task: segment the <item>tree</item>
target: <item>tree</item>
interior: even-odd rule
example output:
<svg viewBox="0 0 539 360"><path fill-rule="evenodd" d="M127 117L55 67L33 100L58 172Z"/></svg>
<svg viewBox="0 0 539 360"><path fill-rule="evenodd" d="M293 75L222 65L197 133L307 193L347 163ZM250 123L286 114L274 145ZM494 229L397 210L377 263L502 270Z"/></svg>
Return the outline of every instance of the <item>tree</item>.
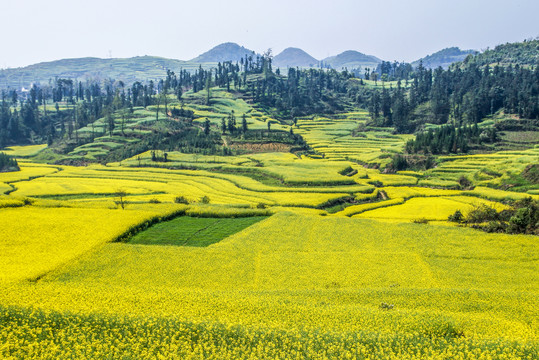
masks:
<svg viewBox="0 0 539 360"><path fill-rule="evenodd" d="M374 81L376 86L377 83L378 75L379 74L373 71L374 72L370 73L370 80Z"/></svg>
<svg viewBox="0 0 539 360"><path fill-rule="evenodd" d="M248 128L247 119L246 121L246 116L244 113L242 116L242 132L245 134L247 132Z"/></svg>
<svg viewBox="0 0 539 360"><path fill-rule="evenodd" d="M206 119L204 123L204 133L207 137L210 133L210 123L209 119L206 118Z"/></svg>
<svg viewBox="0 0 539 360"><path fill-rule="evenodd" d="M156 117L156 121L160 120L159 119L159 111L160 99L161 101L160 96L157 96Z"/></svg>
<svg viewBox="0 0 539 360"><path fill-rule="evenodd" d="M227 127L230 134L234 133L236 129L235 125L234 124L234 119L231 117L229 117Z"/></svg>
<svg viewBox="0 0 539 360"><path fill-rule="evenodd" d="M115 201L117 205L121 206L122 210L124 210L127 203L125 200L125 198L127 195L126 191L122 189L118 189L116 193L116 196L120 199L116 201Z"/></svg>
<svg viewBox="0 0 539 360"><path fill-rule="evenodd" d="M112 114L112 112L110 108L108 108L106 114L106 122L108 126L109 134L111 137L112 135L112 133L115 127L114 118Z"/></svg>
<svg viewBox="0 0 539 360"><path fill-rule="evenodd" d="M177 99L180 100L182 99L183 92L181 87L178 87L177 94Z"/></svg>
<svg viewBox="0 0 539 360"><path fill-rule="evenodd" d="M212 71L210 70L207 75L206 78L206 92L207 90L206 99L206 104L209 105L210 103L211 91L210 89L211 87Z"/></svg>
<svg viewBox="0 0 539 360"><path fill-rule="evenodd" d="M225 134L226 132L227 127L225 118L222 118L221 123L221 128L222 134Z"/></svg>

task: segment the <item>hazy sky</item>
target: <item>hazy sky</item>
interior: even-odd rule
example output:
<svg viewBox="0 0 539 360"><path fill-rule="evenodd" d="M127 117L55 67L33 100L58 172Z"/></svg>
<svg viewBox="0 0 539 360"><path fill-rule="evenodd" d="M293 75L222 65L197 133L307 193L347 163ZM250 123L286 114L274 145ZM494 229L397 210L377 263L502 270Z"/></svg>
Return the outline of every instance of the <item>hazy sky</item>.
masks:
<svg viewBox="0 0 539 360"><path fill-rule="evenodd" d="M188 60L223 42L235 42L260 53L271 47L275 55L287 47L299 47L319 59L350 49L377 56L385 60L412 61L446 47L458 46L464 49L485 49L501 43L520 41L539 36L539 0L445 0L382 0L378 1L346 0L275 0L271 1L247 0L149 0L0 0L0 30L1 36L0 68L24 66L43 61L79 57L128 57L142 55L151 55Z"/></svg>

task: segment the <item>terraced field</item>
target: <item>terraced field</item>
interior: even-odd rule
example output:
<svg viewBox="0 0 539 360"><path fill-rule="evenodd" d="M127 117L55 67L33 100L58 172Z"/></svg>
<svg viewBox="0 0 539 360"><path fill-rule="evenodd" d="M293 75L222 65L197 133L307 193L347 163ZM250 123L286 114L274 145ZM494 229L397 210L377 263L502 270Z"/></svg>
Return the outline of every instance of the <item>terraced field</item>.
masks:
<svg viewBox="0 0 539 360"><path fill-rule="evenodd" d="M484 359L536 359L539 355L539 325L536 314L539 303L539 250L536 236L487 233L447 222L447 217L459 209L465 214L484 203L502 211L505 199L539 198L533 187L500 189L530 164L539 163L539 149L481 155L442 157L437 167L428 171L387 174L358 164L349 156L338 155L339 140L323 159L301 157L288 153L264 153L229 157L170 153L166 163L152 161L148 152L118 163L80 167L38 164L20 158L21 172L0 173L0 286L0 358L210 358L272 358L319 359L366 358L404 359L447 358ZM372 147L375 161L405 141L389 138L388 148ZM464 174L476 188L461 189L457 182ZM323 134L329 127L307 130L302 131ZM368 152L357 142L357 153Z"/></svg>
<svg viewBox="0 0 539 360"><path fill-rule="evenodd" d="M152 134L154 126L159 126L158 120L166 119L163 112L164 108L161 104L159 116L157 113L157 105L152 105L145 108L141 107L134 107L132 113L121 111L115 112L111 115L115 128L110 132L108 121L105 117L99 119L87 126L79 129L72 135L73 138L84 139L85 144L76 147L65 156L64 160L79 161L94 161L102 158L111 150L118 149L127 144L140 142L144 135ZM241 124L243 114L245 114L249 130L267 130L269 121L273 130L281 130L288 131L289 127L268 116L257 110L243 100L219 88L212 88L211 105L204 105L206 94L186 92L181 103L171 94L168 98L168 110L181 109L193 111L194 116L193 123L202 128L204 121L209 120L214 128L220 128L222 119L233 114ZM28 156L42 148L38 147L34 148L26 147ZM10 152L10 154L21 156L27 155L16 152Z"/></svg>
<svg viewBox="0 0 539 360"><path fill-rule="evenodd" d="M327 159L338 160L348 159L365 163L375 163L386 165L390 160L390 155L402 151L406 142L411 137L407 135L391 135L392 129L369 129L374 131L366 131L365 125L368 118L368 112L353 112L338 115L333 118L318 117L298 119L296 133L304 137L311 147Z"/></svg>

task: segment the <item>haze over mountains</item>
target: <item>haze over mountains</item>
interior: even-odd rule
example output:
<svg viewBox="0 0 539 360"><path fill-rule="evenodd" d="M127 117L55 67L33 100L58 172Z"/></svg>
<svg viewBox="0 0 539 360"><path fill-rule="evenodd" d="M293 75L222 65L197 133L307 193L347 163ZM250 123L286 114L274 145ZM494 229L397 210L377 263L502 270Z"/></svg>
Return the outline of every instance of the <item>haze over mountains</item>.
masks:
<svg viewBox="0 0 539 360"><path fill-rule="evenodd" d="M84 58L66 59L36 64L21 68L0 70L0 88L18 88L27 87L36 82L43 84L56 77L76 79L82 81L89 78L115 79L127 82L156 80L165 77L167 68L177 73L181 69L193 71L199 67L208 68L225 61L239 62L247 56L253 56L254 60L259 54L235 43L228 42L219 45L188 61L149 56L143 56L121 59ZM297 67L304 68L332 68L340 71L346 68L347 70L369 68L373 70L383 61L377 57L352 50L322 59L317 59L301 49L290 47L273 57L273 68ZM446 68L453 62L461 61L467 56L476 52L472 50L463 51L455 47L442 50L411 63L417 67L421 59L426 68L435 68L439 66Z"/></svg>

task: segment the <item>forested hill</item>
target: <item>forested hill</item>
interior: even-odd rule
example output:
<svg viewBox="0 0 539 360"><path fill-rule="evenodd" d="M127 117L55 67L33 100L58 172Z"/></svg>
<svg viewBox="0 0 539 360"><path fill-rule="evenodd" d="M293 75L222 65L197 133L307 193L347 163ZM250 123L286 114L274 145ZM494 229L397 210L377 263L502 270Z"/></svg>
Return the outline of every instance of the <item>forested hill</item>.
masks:
<svg viewBox="0 0 539 360"><path fill-rule="evenodd" d="M132 83L136 81L144 82L161 79L167 75L167 68L178 73L180 69L189 70L196 70L201 64L152 56L142 56L140 57L103 59L99 58L86 58L66 59L40 63L21 68L0 70L0 88L5 89L10 88L19 90L24 87L28 88L34 83L45 85L56 78L65 78L82 81L89 79L100 79L104 80L110 78L120 80L126 83ZM216 66L216 63L204 64L204 67Z"/></svg>
<svg viewBox="0 0 539 360"><path fill-rule="evenodd" d="M473 54L477 54L478 52L474 50L462 50L457 47L453 47L444 49L420 59L412 62L412 66L415 67L419 66L420 62L422 62L423 66L430 69L435 69L439 67L446 69L453 63L463 61L468 55Z"/></svg>
<svg viewBox="0 0 539 360"><path fill-rule="evenodd" d="M539 65L539 39L527 40L522 42L502 44L497 46L493 49L487 50L473 57L467 59L464 63L465 64L472 62L480 66L487 65L495 65L497 64L503 66L510 65L530 65L535 66Z"/></svg>

